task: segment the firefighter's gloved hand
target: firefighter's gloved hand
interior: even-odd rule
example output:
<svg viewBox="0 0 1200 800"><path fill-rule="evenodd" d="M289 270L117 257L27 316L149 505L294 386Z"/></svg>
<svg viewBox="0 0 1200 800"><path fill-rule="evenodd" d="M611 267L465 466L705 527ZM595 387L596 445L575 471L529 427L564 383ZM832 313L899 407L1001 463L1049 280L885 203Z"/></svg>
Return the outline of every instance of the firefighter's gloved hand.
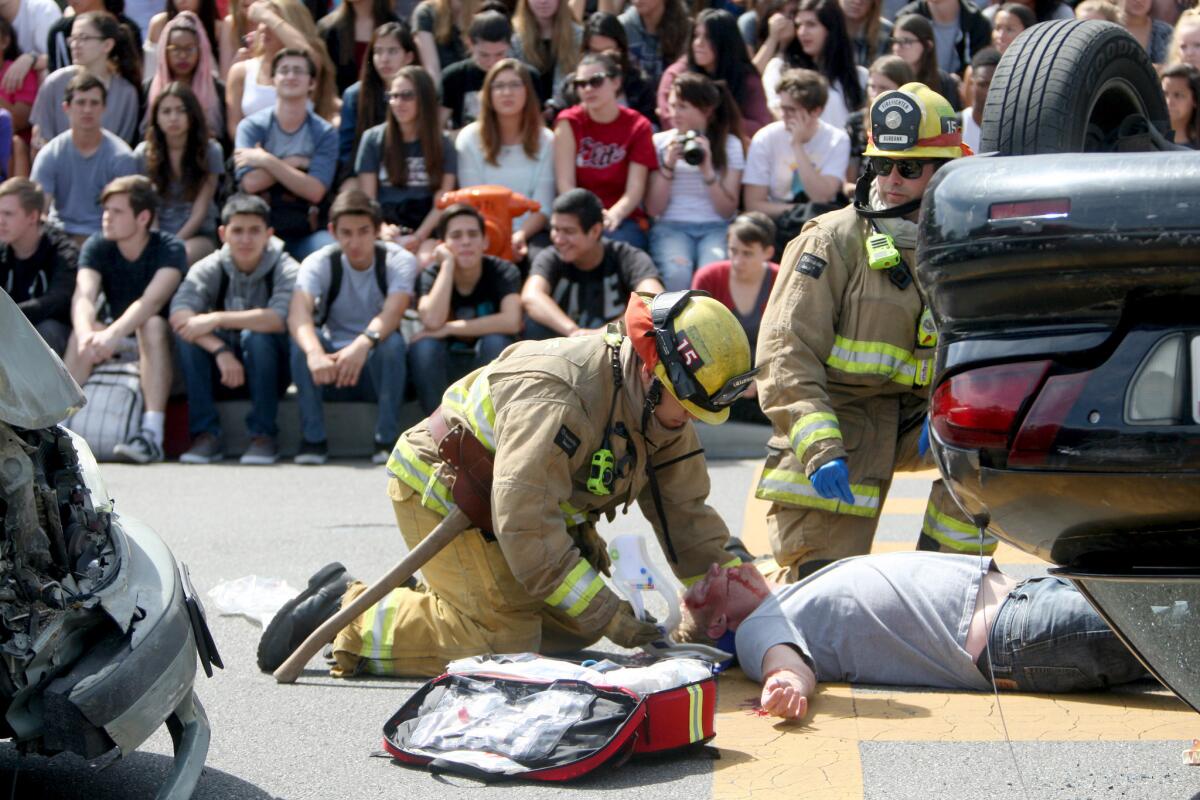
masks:
<svg viewBox="0 0 1200 800"><path fill-rule="evenodd" d="M848 467L844 458L838 458L823 465L812 474L811 482L821 496L827 499L837 499L848 504L854 504L854 497L850 487Z"/></svg>
<svg viewBox="0 0 1200 800"><path fill-rule="evenodd" d="M918 440L918 452L921 457L925 457L929 450L930 444L930 424L928 415L925 419L923 427Z"/></svg>
<svg viewBox="0 0 1200 800"><path fill-rule="evenodd" d="M611 561L608 551L608 544L596 531L595 526L588 523L579 526L577 530L576 544L581 553L581 557L586 561L598 572L611 578Z"/></svg>
<svg viewBox="0 0 1200 800"><path fill-rule="evenodd" d="M638 619L634 614L632 607L628 601L621 601L617 611L603 629L602 633L614 643L627 648L636 648L650 643L658 639L661 635L653 618L647 615L647 620Z"/></svg>

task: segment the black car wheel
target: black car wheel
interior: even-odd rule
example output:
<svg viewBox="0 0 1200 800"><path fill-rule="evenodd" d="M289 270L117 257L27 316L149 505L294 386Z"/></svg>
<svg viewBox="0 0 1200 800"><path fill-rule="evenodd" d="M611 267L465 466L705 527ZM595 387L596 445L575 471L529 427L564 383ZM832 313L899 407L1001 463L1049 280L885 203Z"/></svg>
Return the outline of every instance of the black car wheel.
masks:
<svg viewBox="0 0 1200 800"><path fill-rule="evenodd" d="M1158 77L1145 50L1124 28L1109 22L1067 20L1040 24L1027 29L1008 48L995 71L986 103L981 130L981 152L997 152L1002 155L1101 151L1114 149L1123 124L1132 114L1159 125L1162 131L1169 127L1167 108ZM1120 149L1161 149L1144 138L1139 146L1122 145Z"/></svg>

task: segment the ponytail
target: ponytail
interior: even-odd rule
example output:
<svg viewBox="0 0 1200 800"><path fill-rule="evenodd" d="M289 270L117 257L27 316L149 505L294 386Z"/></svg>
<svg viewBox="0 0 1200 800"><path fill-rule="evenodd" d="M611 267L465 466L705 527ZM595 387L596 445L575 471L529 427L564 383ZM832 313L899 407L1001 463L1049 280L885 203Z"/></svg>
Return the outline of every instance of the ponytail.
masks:
<svg viewBox="0 0 1200 800"><path fill-rule="evenodd" d="M709 122L705 134L709 141L714 170L722 174L727 166L727 137L734 135L745 148L740 136L741 126L741 115L730 89L724 81L715 81L701 73L683 72L675 80L673 87L679 99L709 113Z"/></svg>
<svg viewBox="0 0 1200 800"><path fill-rule="evenodd" d="M119 23L116 17L107 12L96 11L82 14L77 17L76 21L85 21L94 27L101 38L113 40L114 46L108 56L114 71L131 84L140 92L142 83L142 64L140 47L133 42L133 38L128 29Z"/></svg>

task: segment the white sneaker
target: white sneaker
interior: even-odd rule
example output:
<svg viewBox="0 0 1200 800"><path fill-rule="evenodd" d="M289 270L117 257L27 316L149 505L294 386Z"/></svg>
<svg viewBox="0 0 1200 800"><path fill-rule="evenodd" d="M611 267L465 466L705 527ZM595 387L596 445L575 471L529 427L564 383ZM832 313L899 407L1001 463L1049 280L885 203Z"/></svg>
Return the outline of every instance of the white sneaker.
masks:
<svg viewBox="0 0 1200 800"><path fill-rule="evenodd" d="M163 461L164 457L162 449L148 432L143 431L130 438L127 442L116 445L113 449L114 454L123 460L131 463L144 464Z"/></svg>

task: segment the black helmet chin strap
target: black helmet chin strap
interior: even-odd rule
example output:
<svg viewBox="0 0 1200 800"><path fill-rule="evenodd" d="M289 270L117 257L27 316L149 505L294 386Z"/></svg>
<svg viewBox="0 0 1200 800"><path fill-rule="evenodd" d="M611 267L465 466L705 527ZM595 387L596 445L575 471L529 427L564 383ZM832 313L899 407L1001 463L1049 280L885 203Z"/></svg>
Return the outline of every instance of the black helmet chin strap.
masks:
<svg viewBox="0 0 1200 800"><path fill-rule="evenodd" d="M874 172L869 167L858 180L855 187L854 200L853 205L858 215L864 218L869 219L904 217L920 208L922 198L917 198L900 205L883 209L871 209L869 196L871 183L875 176Z"/></svg>
<svg viewBox="0 0 1200 800"><path fill-rule="evenodd" d="M657 376L654 376L646 393L642 411L641 428L642 436L645 437L647 428L650 418L661 399L663 387Z"/></svg>

